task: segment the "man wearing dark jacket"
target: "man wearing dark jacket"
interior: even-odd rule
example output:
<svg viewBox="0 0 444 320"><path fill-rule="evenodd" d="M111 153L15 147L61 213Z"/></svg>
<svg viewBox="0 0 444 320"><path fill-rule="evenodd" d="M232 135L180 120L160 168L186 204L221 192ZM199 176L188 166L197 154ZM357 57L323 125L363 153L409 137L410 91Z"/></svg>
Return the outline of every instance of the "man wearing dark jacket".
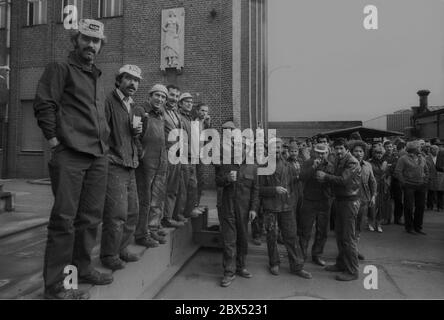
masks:
<svg viewBox="0 0 444 320"><path fill-rule="evenodd" d="M361 169L358 161L350 153L345 139L339 137L333 144L336 155L336 160L334 164L334 173L330 174L319 170L316 174L320 182L327 182L331 184L335 199L336 218L335 223L335 231L338 250L338 255L336 259L336 264L325 267L327 271L338 272L342 272L342 274L336 276L336 280L343 281L357 280L359 276L357 242L355 229L358 212L360 205L359 196L361 180Z"/></svg>
<svg viewBox="0 0 444 320"><path fill-rule="evenodd" d="M327 145L319 143L315 145L314 151L315 155L310 159L304 163L300 176L304 184L303 198L301 211L299 219L301 234L299 237L301 248L306 260L308 247L314 223L316 223L316 229L315 238L311 252L312 260L316 265L325 266L325 261L321 259L324 247L327 240L330 209L332 201L330 186L326 182L321 183L316 178L316 171L319 170L331 174L333 173L333 165L327 159L329 151Z"/></svg>
<svg viewBox="0 0 444 320"><path fill-rule="evenodd" d="M252 278L251 274L246 268L246 258L248 247L248 222L253 220L256 216L259 205L259 189L257 171L257 166L252 164L245 164L245 146L243 149L243 162L240 164L233 163L219 166L216 177L216 186L222 188L221 197L221 205L218 210L218 214L221 227L221 231L223 239L223 258L224 276L221 282L221 287L228 287L235 278L235 273L244 278Z"/></svg>
<svg viewBox="0 0 444 320"><path fill-rule="evenodd" d="M304 260L297 236L296 230L297 230L294 208L297 202L297 172L293 165L284 160L281 153L283 145L282 139L270 139L269 146L270 146L269 155L274 153L276 157L276 167L275 171L272 175L260 176L260 193L264 214L264 223L267 234L267 243L270 273L278 276L280 261L277 245L277 223L282 234L283 241L287 250L290 267L291 272L301 277L308 279L312 278L311 274L303 270Z"/></svg>
<svg viewBox="0 0 444 320"><path fill-rule="evenodd" d="M114 280L111 274L100 273L91 267L91 251L95 244L98 227L101 222L106 190L108 163L107 157L109 129L105 115L105 99L101 73L94 63L96 56L101 50L105 40L103 23L88 19L81 19L79 23L79 30L71 39L75 49L69 55L67 62L50 64L46 68L38 84L34 105L35 115L42 130L52 149L52 154L49 167L52 189L55 198L49 222L43 274L46 298L55 299L84 299L89 297L86 292L66 288L63 284L65 266L75 265L78 271L79 281L97 285L110 284Z"/></svg>
<svg viewBox="0 0 444 320"><path fill-rule="evenodd" d="M109 164L108 179L103 219L100 256L103 265L112 270L124 269L126 262L133 262L139 260L138 256L128 251L128 246L132 240L138 219L138 202L135 171L139 163L137 146L135 142L136 136L142 132L142 121L143 113L135 114L132 97L136 92L142 78L140 68L134 65L125 65L120 69L116 78L116 88L110 93L105 102L105 113L111 132L109 140L110 150L108 154Z"/></svg>
<svg viewBox="0 0 444 320"><path fill-rule="evenodd" d="M192 123L193 119L191 113L193 105L193 96L189 93L183 93L179 99L179 111L184 131L188 138L188 164L181 164L181 175L179 192L175 212L175 216L183 215L185 218L196 217L203 212L198 207L197 183L196 170L196 165L191 163L193 159L191 158L192 154L191 147Z"/></svg>
<svg viewBox="0 0 444 320"><path fill-rule="evenodd" d="M426 160L421 153L420 141L412 141L407 143L406 149L407 154L400 157L395 168L395 175L398 179L404 191L404 207L405 229L408 233L413 234L417 233L424 235L426 234L422 231L423 217L425 206L425 198L429 177L429 172ZM413 206L416 209L413 211Z"/></svg>
<svg viewBox="0 0 444 320"><path fill-rule="evenodd" d="M164 215L161 223L166 227L172 227L177 228L183 226L186 219L180 214L174 217L174 212L177 202L180 184L181 168L181 163L174 164L168 161L168 167L165 204L164 209ZM165 107L165 140L167 151L174 145L175 141L168 141L168 136L172 130L180 130L182 126L181 118L177 109L177 105L180 95L180 91L178 87L173 85L167 85L168 93L167 101Z"/></svg>
<svg viewBox="0 0 444 320"><path fill-rule="evenodd" d="M166 186L167 164L168 159L165 144L165 139L164 106L168 92L165 86L156 83L149 91L149 99L148 103L136 108L136 112L141 112L145 114L143 121L143 133L139 136L140 144L140 154L141 160L136 172L136 178L139 201L139 216L138 223L135 234L136 243L148 248L157 246L166 243L165 233L160 227L162 217L165 198Z"/></svg>

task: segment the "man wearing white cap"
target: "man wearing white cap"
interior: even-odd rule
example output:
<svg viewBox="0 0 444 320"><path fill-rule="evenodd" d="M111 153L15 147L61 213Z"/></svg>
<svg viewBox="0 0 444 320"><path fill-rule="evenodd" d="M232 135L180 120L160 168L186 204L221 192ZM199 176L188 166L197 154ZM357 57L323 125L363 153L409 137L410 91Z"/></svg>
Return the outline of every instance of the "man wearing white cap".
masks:
<svg viewBox="0 0 444 320"><path fill-rule="evenodd" d="M105 100L101 72L94 63L105 42L104 27L101 22L88 19L81 19L78 30L71 39L75 49L69 54L67 62L53 63L47 66L39 82L34 104L35 115L42 130L52 149L52 154L49 166L52 188L55 199L48 226L48 234L43 273L45 285L45 297L53 299L84 299L90 296L81 290L66 289L63 284L65 266L72 265L77 267L79 282L105 286L113 281L112 274L100 273L91 267L91 251L95 244L98 227L101 222L106 190L108 164L107 160L109 128L106 122L105 111Z"/></svg>
<svg viewBox="0 0 444 320"><path fill-rule="evenodd" d="M137 244L150 248L166 243L164 236L167 234L161 229L160 223L163 213L166 189L167 165L168 158L166 150L165 137L164 108L167 98L168 92L165 86L160 84L156 84L150 89L148 102L136 108L140 112L144 113L143 124L143 131L139 138L141 147L139 158L141 159L139 166L136 170L136 178L139 201L139 217L135 235L135 239Z"/></svg>
<svg viewBox="0 0 444 320"><path fill-rule="evenodd" d="M193 96L189 93L183 93L179 99L179 110L184 131L188 136L188 164L181 164L181 181L180 188L177 200L178 204L176 205L175 214L176 218L182 214L185 218L192 217L196 217L203 212L198 209L197 184L196 169L196 165L191 163L191 122L193 121L191 113L193 105Z"/></svg>
<svg viewBox="0 0 444 320"><path fill-rule="evenodd" d="M120 68L116 77L115 88L108 96L105 102L105 108L106 118L111 131L109 141L110 150L107 156L109 160L108 180L103 218L100 256L103 265L112 270L124 269L125 262L138 261L138 256L128 251L128 246L134 234L138 218L138 202L135 171L139 164L137 147L135 142L137 137L142 131L142 112L136 113L132 97L137 91L139 83L142 78L140 68L134 65L125 65Z"/></svg>

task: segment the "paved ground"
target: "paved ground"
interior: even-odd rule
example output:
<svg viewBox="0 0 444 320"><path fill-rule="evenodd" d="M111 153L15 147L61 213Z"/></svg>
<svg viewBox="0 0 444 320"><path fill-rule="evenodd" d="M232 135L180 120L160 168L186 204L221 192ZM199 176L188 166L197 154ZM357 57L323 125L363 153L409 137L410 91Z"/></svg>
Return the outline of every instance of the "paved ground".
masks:
<svg viewBox="0 0 444 320"><path fill-rule="evenodd" d="M255 275L252 279L237 278L229 288L220 288L219 283L222 274L221 259L221 251L213 249L201 249L157 296L156 299L444 299L444 213L426 212L424 230L429 234L425 236L407 234L402 227L395 225L386 226L382 234L367 231L362 234L360 249L365 255L367 260L360 264L360 280L346 283L335 281L334 273L326 272L320 267L308 262L305 268L313 274L313 279L309 280L302 279L289 273L284 247L280 246L282 256L281 275L276 277L268 273L268 262L266 245L256 246L251 244L247 262L249 270ZM378 271L378 290L368 290L364 288L364 277L363 270L366 265L375 265ZM325 258L333 264L336 253L335 235L331 232L326 246Z"/></svg>
<svg viewBox="0 0 444 320"><path fill-rule="evenodd" d="M289 274L284 251L282 261L281 275L277 277L269 275L267 268L267 254L265 245L259 246L251 245L248 260L249 269L254 275L254 279L237 278L229 288L221 288L218 284L222 273L221 264L221 252L217 250L201 249L181 270L157 296L157 299L321 299L444 299L444 212L426 212L424 226L427 236L413 236L405 233L402 227L393 225L385 226L383 234L363 232L360 249L368 259L361 266L361 280L348 283L340 283L334 280L334 275L308 262L305 268L313 273L314 279L305 280ZM46 236L46 225L53 200L49 186L30 184L23 180L13 180L5 183L4 190L17 192L15 213L0 213L0 298L12 298L23 297L41 287L41 274ZM364 276L362 272L365 265L375 265L378 270L378 290L366 290L363 285ZM332 263L337 252L333 233L330 233L325 252L325 258ZM207 191L204 200L214 208L215 194ZM15 233L2 236L1 232L14 226L19 226ZM216 224L215 210L211 210L212 214L209 218L209 225ZM23 225L27 226L26 231L21 231Z"/></svg>

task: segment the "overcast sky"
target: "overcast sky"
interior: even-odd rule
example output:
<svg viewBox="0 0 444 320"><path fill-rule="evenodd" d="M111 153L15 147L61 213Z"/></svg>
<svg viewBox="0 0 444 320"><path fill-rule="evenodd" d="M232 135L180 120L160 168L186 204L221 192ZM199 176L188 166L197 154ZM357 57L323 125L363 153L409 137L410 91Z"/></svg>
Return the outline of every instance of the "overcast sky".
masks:
<svg viewBox="0 0 444 320"><path fill-rule="evenodd" d="M444 105L444 0L291 0L269 0L269 121L285 120L289 121L322 120L367 120L408 107L418 105L417 89L430 89L429 105ZM379 30L364 30L363 23L365 16L363 10L366 5L374 5L378 8L379 20Z"/></svg>

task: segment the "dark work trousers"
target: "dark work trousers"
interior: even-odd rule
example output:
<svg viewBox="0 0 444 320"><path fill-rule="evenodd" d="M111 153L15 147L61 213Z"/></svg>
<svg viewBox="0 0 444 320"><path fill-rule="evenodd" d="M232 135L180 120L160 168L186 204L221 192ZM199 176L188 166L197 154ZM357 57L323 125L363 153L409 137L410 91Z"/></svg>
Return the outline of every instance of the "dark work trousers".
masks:
<svg viewBox="0 0 444 320"><path fill-rule="evenodd" d="M403 214L403 191L397 179L393 178L391 184L391 188L392 197L394 201L394 219L395 223L400 221L399 220L402 218Z"/></svg>
<svg viewBox="0 0 444 320"><path fill-rule="evenodd" d="M138 200L135 173L135 169L121 166L110 163L108 173L108 179L105 203L103 215L103 219L101 243L101 258L110 257L118 257L121 252L127 248L133 238L138 220L139 205Z"/></svg>
<svg viewBox="0 0 444 320"><path fill-rule="evenodd" d="M102 214L104 205L107 181L108 159L104 157L96 157L67 148L62 145L58 145L53 153L48 165L52 187L55 198L48 225L48 232L43 273L45 288L49 288L62 282L64 278L63 270L68 264L77 266L79 277L88 274L92 271L91 262L91 252L96 242L98 227L102 220Z"/></svg>
<svg viewBox="0 0 444 320"><path fill-rule="evenodd" d="M362 231L364 220L364 218L369 210L369 201L365 200L360 200L360 205L356 221L356 226L355 231L356 229L356 237L359 242L359 240L361 231Z"/></svg>
<svg viewBox="0 0 444 320"><path fill-rule="evenodd" d="M200 205L200 202L202 194L205 184L204 175L204 171L205 165L201 163L200 163L196 165L196 169L197 187L197 204Z"/></svg>
<svg viewBox="0 0 444 320"><path fill-rule="evenodd" d="M181 214L186 217L189 217L191 212L197 204L197 189L196 168L195 170L196 165L190 164L181 164L181 175L179 192L177 198L177 202L174 211L174 216L177 217L177 215Z"/></svg>
<svg viewBox="0 0 444 320"><path fill-rule="evenodd" d="M324 247L327 241L330 209L331 204L330 200L324 201L315 201L304 199L300 214L299 220L301 233L299 237L300 246L305 259L307 258L308 248L314 223L316 223L315 237L311 252L312 258L319 257L322 255Z"/></svg>
<svg viewBox="0 0 444 320"><path fill-rule="evenodd" d="M229 276L233 275L236 270L241 270L245 268L245 264L248 247L248 230L249 212L234 212L227 210L220 210L218 213L223 241L223 261L224 275Z"/></svg>
<svg viewBox="0 0 444 320"><path fill-rule="evenodd" d="M262 208L259 208L257 215L253 221L251 223L251 227L252 235L253 239L260 239L263 234L264 222L264 213Z"/></svg>
<svg viewBox="0 0 444 320"><path fill-rule="evenodd" d="M301 182L299 181L297 184L297 189L298 195L296 205L294 211L297 227L297 234L300 239L302 232L302 225L300 221L301 210L303 205L303 186Z"/></svg>
<svg viewBox="0 0 444 320"><path fill-rule="evenodd" d="M177 200L180 185L181 175L181 163L175 164L168 163L167 183L166 188L166 196L164 208L164 212L163 217L166 219L172 219Z"/></svg>
<svg viewBox="0 0 444 320"><path fill-rule="evenodd" d="M331 206L330 213L330 230L335 230L335 226L336 210L336 205L334 201L333 202Z"/></svg>
<svg viewBox="0 0 444 320"><path fill-rule="evenodd" d="M296 222L294 214L294 209L290 211L280 212L264 212L264 222L267 235L267 244L269 260L269 265L271 266L280 265L280 261L277 243L277 225L281 232L284 244L287 250L290 268L291 271L299 271L303 269L304 261L303 255L299 243L296 230Z"/></svg>
<svg viewBox="0 0 444 320"><path fill-rule="evenodd" d="M136 170L136 179L139 202L139 217L134 239L142 239L150 236L150 231L157 231L160 226L160 222L162 218L165 199L167 166L166 161L161 163L156 159L149 159L144 158L141 162Z"/></svg>
<svg viewBox="0 0 444 320"><path fill-rule="evenodd" d="M355 230L357 217L360 205L360 200L341 200L335 199L336 208L335 231L338 250L338 255L336 259L336 264L340 269L344 269L348 273L353 274L357 274L359 271L357 243L356 233Z"/></svg>
<svg viewBox="0 0 444 320"><path fill-rule="evenodd" d="M414 230L418 231L422 230L424 210L425 208L425 200L426 190L424 187L418 186L406 185L404 188L404 209L405 225L405 229L408 231Z"/></svg>
<svg viewBox="0 0 444 320"><path fill-rule="evenodd" d="M433 210L435 204L437 205L437 209L443 209L443 191L428 190L427 197L427 207L428 209Z"/></svg>

